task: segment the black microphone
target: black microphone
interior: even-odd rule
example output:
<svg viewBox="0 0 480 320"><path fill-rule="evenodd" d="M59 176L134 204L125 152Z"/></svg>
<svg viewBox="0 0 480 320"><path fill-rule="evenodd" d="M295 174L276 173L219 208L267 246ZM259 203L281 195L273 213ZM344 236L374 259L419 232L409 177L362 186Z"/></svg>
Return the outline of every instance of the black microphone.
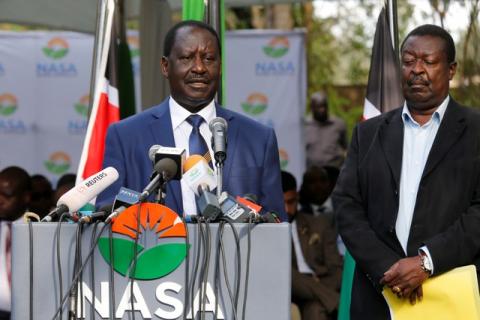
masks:
<svg viewBox="0 0 480 320"><path fill-rule="evenodd" d="M234 197L230 195L226 192L222 192L221 196L218 199L220 206L222 210L223 217L233 222L248 222L251 218L255 218L256 213L252 209L245 205L237 201Z"/></svg>
<svg viewBox="0 0 480 320"><path fill-rule="evenodd" d="M207 184L201 183L198 187L198 197L196 197L196 201L197 207L200 213L200 215L211 221L215 221L218 216L222 214L222 210L216 195L210 192L210 188Z"/></svg>
<svg viewBox="0 0 480 320"><path fill-rule="evenodd" d="M139 202L142 202L147 199L149 195L157 189L160 185L169 181L176 176L178 171L178 167L175 161L170 158L166 157L158 161L154 166L154 170L157 174L154 177L149 183L143 190L139 198Z"/></svg>
<svg viewBox="0 0 480 320"><path fill-rule="evenodd" d="M152 161L154 165L164 158L168 158L174 161L178 169L179 168L183 168L184 166L186 156L185 155L185 150L180 148L169 147L165 147L160 145L152 145L149 150L149 157L151 161ZM175 175L171 176L171 180L180 180L182 177L182 170L177 170Z"/></svg>
<svg viewBox="0 0 480 320"><path fill-rule="evenodd" d="M212 134L212 148L214 153L214 157L216 161L216 163L222 165L226 158L227 154L226 155L227 137L227 128L228 126L226 120L220 117L216 117L209 123L209 127Z"/></svg>

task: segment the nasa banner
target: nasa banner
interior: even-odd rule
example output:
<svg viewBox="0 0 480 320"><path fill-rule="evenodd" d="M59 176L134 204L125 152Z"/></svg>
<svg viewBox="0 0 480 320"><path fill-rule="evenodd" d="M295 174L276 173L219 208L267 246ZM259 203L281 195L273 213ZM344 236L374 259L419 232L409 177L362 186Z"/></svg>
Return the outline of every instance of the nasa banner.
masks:
<svg viewBox="0 0 480 320"><path fill-rule="evenodd" d="M24 168L31 174L43 174L55 184L64 173L76 173L87 125L91 67L93 51L93 36L74 32L35 32L0 32L0 149L0 170L8 166L15 165ZM129 33L129 39L133 42L135 51L134 70L138 71L138 35ZM139 80L138 72L134 73L137 82Z"/></svg>
<svg viewBox="0 0 480 320"><path fill-rule="evenodd" d="M302 120L305 108L306 96L306 76L305 33L301 31L257 30L228 31L226 38L226 107L246 115L264 124L274 128L278 140L281 169L293 173L300 182L305 168L305 156Z"/></svg>

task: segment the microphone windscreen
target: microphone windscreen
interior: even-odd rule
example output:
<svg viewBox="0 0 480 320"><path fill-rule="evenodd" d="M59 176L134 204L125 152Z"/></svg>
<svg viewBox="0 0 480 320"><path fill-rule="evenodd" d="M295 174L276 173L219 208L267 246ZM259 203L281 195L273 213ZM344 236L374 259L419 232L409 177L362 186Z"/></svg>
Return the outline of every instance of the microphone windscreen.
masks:
<svg viewBox="0 0 480 320"><path fill-rule="evenodd" d="M154 169L157 173L161 174L165 174L168 180L175 176L177 172L178 168L177 163L176 165L175 161L170 158L164 158L160 160L155 164Z"/></svg>
<svg viewBox="0 0 480 320"><path fill-rule="evenodd" d="M203 156L194 154L194 155L189 156L185 161L184 163L183 170L184 173L191 169L192 167L198 163L198 162L203 161L207 162L205 158Z"/></svg>
<svg viewBox="0 0 480 320"><path fill-rule="evenodd" d="M103 170L87 178L82 182L70 190L60 197L57 203L57 207L64 205L68 208L71 213L77 211L88 202L94 198L118 179L119 175L117 170L112 167L108 167Z"/></svg>
<svg viewBox="0 0 480 320"><path fill-rule="evenodd" d="M210 131L213 131L215 127L219 125L225 128L225 130L226 130L228 126L226 120L224 118L220 117L217 117L210 121L209 125Z"/></svg>
<svg viewBox="0 0 480 320"><path fill-rule="evenodd" d="M149 155L149 159L153 162L155 161L155 155L157 151L161 148L161 145L152 145L149 150L148 155Z"/></svg>

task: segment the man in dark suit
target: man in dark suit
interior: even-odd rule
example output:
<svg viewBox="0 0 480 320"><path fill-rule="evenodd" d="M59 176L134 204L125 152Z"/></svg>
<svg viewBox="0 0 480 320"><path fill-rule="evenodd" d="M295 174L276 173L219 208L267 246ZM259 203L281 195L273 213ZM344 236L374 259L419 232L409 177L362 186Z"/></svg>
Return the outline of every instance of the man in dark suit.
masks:
<svg viewBox="0 0 480 320"><path fill-rule="evenodd" d="M112 201L121 186L140 191L149 181L153 166L148 157L149 148L155 144L186 149L188 155L196 152L189 151L189 144L194 133L202 135L197 141L202 140L208 149L207 153L211 156L213 152L210 145L211 135L207 125L214 117L223 117L228 123L227 142L227 157L223 171L223 189L233 195L255 194L258 198L259 204L284 216L280 179L280 172L277 143L274 130L237 113L225 109L215 103L214 98L220 81L221 67L220 41L215 31L209 26L199 21L184 21L174 26L166 35L162 62L162 72L169 81L171 96L159 105L111 126L107 132L104 167L113 166L118 170L120 179L99 196L97 203L101 205ZM196 214L195 194L184 181L170 181L167 187L166 205L180 214Z"/></svg>
<svg viewBox="0 0 480 320"><path fill-rule="evenodd" d="M293 245L292 256L292 302L298 305L302 316L302 320L324 320L333 319L334 314L338 307L340 284L341 286L342 260L337 249L335 232L327 218L323 216L316 217L298 210L298 195L295 178L289 173L282 170L282 185L286 212L292 225L292 241Z"/></svg>
<svg viewBox="0 0 480 320"><path fill-rule="evenodd" d="M409 299L412 304L423 297L422 284L428 277L437 275L463 265L474 264L480 267L480 115L472 109L461 106L449 96L449 82L456 72L455 49L451 36L442 28L431 25L423 25L408 34L401 47L402 82L403 92L406 101L403 107L359 124L354 132L348 156L339 178L333 197L340 234L356 262L356 266L352 291L351 319L389 319L388 307L381 294L382 287L393 291L400 299Z"/></svg>

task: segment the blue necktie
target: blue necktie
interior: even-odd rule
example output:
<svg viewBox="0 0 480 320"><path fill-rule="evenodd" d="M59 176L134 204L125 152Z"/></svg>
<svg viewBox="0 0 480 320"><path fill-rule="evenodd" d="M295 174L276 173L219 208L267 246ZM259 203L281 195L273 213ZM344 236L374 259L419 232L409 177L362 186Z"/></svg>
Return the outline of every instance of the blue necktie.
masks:
<svg viewBox="0 0 480 320"><path fill-rule="evenodd" d="M207 144L200 132L200 126L204 120L201 116L194 114L189 116L186 120L192 127L192 130L189 139L189 154L192 155L196 154L203 156L207 161L212 168L211 158Z"/></svg>

